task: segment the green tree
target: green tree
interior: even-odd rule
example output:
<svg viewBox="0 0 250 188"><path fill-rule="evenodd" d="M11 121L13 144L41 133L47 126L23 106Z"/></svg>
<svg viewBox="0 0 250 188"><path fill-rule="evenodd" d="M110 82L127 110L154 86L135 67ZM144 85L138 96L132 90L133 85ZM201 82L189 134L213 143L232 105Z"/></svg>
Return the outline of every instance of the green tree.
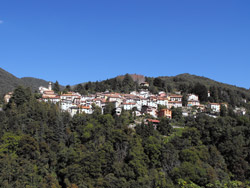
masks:
<svg viewBox="0 0 250 188"><path fill-rule="evenodd" d="M17 106L19 106L30 100L32 96L31 92L32 91L28 88L25 89L24 87L20 86L19 87L15 89L12 97L10 100L10 102L14 102Z"/></svg>
<svg viewBox="0 0 250 188"><path fill-rule="evenodd" d="M64 88L63 93L67 93L71 91L71 89L70 85L67 85L65 89Z"/></svg>
<svg viewBox="0 0 250 188"><path fill-rule="evenodd" d="M194 93L199 96L199 100L202 102L207 102L208 100L208 91L205 85L201 84L202 83L199 83L195 84L195 85L193 89L193 93Z"/></svg>
<svg viewBox="0 0 250 188"><path fill-rule="evenodd" d="M59 93L60 91L60 86L58 81L56 81L53 87L53 90L56 92L54 93Z"/></svg>
<svg viewBox="0 0 250 188"><path fill-rule="evenodd" d="M173 129L171 125L170 124L170 120L166 118L162 118L160 121L159 125L157 125L157 130L163 135L170 135L168 134L172 133Z"/></svg>

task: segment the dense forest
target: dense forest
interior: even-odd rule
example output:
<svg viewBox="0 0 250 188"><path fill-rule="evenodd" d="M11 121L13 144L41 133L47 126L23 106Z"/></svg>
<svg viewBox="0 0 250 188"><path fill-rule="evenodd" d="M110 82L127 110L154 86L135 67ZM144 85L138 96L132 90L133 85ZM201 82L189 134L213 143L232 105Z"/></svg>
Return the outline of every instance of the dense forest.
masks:
<svg viewBox="0 0 250 188"><path fill-rule="evenodd" d="M120 116L115 116L111 105L101 114L99 107L94 107L94 113L90 115L78 114L72 117L67 112L61 112L58 106L52 103L38 102L37 97L28 88L18 87L15 91L9 103L4 105L0 115L0 187L9 188L15 187L20 188L26 187L31 188L39 187L43 188L65 188L120 187L124 188L135 187L147 188L156 187L178 188L199 187L230 188L239 187L249 187L250 169L250 115L238 116L232 112L218 118L212 118L201 114L196 117L182 117L177 108L173 113L173 120L161 119L156 129L150 124L139 123L135 129L128 128L129 124L134 122L133 112L123 111ZM176 124L182 124L185 128L172 128ZM127 85L128 89L135 86Z"/></svg>

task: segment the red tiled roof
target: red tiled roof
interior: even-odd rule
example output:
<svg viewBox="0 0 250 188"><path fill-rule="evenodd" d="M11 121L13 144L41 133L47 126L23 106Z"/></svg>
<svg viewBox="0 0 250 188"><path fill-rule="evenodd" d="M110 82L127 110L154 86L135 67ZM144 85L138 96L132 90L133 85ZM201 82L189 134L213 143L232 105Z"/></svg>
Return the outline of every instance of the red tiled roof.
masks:
<svg viewBox="0 0 250 188"><path fill-rule="evenodd" d="M90 109L90 106L85 106L79 105L78 108L85 109Z"/></svg>
<svg viewBox="0 0 250 188"><path fill-rule="evenodd" d="M159 120L151 119L147 119L148 122L157 123L161 122Z"/></svg>
<svg viewBox="0 0 250 188"><path fill-rule="evenodd" d="M170 101L167 103L183 103L180 101Z"/></svg>
<svg viewBox="0 0 250 188"><path fill-rule="evenodd" d="M176 98L182 98L182 95L171 94L170 96L169 94L169 97Z"/></svg>

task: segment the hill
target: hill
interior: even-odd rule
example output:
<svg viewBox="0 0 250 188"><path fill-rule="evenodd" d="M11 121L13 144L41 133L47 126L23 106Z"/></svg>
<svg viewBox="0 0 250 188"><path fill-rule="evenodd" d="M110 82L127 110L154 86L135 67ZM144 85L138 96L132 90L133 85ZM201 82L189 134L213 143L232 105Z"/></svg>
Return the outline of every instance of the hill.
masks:
<svg viewBox="0 0 250 188"><path fill-rule="evenodd" d="M4 93L11 91L19 85L24 85L23 81L22 80L18 78L6 71L0 68L0 93L1 97Z"/></svg>
<svg viewBox="0 0 250 188"><path fill-rule="evenodd" d="M32 90L39 90L37 89L41 86L47 87L49 83L49 82L42 79L39 79L31 77L25 77L21 78L21 79L25 85L26 86L30 87Z"/></svg>
<svg viewBox="0 0 250 188"><path fill-rule="evenodd" d="M96 187L115 188L133 187L140 188L151 187L178 188L182 187L205 188L211 187L223 188L249 188L250 150L249 136L250 132L250 113L243 116L229 113L217 118L210 117L205 114L199 113L194 117L182 117L178 111L173 109L173 119L161 118L158 123L139 121L144 117L138 118L130 111L123 111L119 116L114 113L115 106L109 105L109 110L105 110L103 115L99 107L95 106L93 114L79 113L71 117L69 113L58 110L58 106L51 103L39 102L34 94L28 92L23 88L18 88L13 95L12 102L4 106L0 113L0 187L14 187L21 188L26 187L75 188ZM136 124L135 128L129 128L129 124ZM123 81L132 80L126 75ZM159 84L159 79L155 78L155 84ZM175 128L177 124L183 127Z"/></svg>
<svg viewBox="0 0 250 188"><path fill-rule="evenodd" d="M18 78L17 77L1 68L0 69L0 96L2 96L6 93L14 90L16 87L21 85L26 87L30 87L33 91L38 90L39 87L42 86L47 87L48 85L48 81L47 81L40 79L30 77Z"/></svg>
<svg viewBox="0 0 250 188"><path fill-rule="evenodd" d="M157 93L161 91L172 93L179 91L183 94L188 93L194 93L198 95L202 98L202 102L225 102L233 106L245 106L250 100L250 91L245 88L243 88L219 82L205 77L188 74L182 74L175 76L162 76L154 78L152 77L146 77L142 75L132 74L125 74L127 75L122 75L102 81L82 83L72 87L74 90L83 94L99 92L103 92L107 90L115 92L121 92L128 93L132 91L140 89L140 83L145 81L149 83L149 90L153 93ZM11 91L19 85L30 87L34 91L38 90L38 86L43 86L47 87L48 81L40 79L29 77L18 78L6 71L0 68L0 96L10 91ZM207 92L210 91L211 96L207 98ZM61 90L63 90L65 86L61 86Z"/></svg>
<svg viewBox="0 0 250 188"><path fill-rule="evenodd" d="M238 87L228 84L223 83L204 77L188 74L182 74L175 76L162 76L154 78L155 77L145 77L140 75L136 75L125 74L127 75L120 76L102 81L98 82L88 82L83 84L79 84L74 87L75 91L79 92L82 94L101 92L108 90L112 92L121 92L128 93L132 91L140 89L140 83L144 80L149 83L149 91L156 94L160 91L164 91L170 93L180 92L183 94L193 93L198 95L202 103L211 102L225 102L233 106L243 106L248 107L247 103L250 101L250 91L244 88ZM208 94L210 91L210 97Z"/></svg>

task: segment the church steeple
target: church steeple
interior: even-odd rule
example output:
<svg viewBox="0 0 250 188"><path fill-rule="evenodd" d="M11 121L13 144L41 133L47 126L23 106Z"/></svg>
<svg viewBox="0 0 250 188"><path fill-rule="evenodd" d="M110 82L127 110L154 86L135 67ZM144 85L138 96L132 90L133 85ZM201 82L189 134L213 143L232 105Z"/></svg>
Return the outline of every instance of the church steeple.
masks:
<svg viewBox="0 0 250 188"><path fill-rule="evenodd" d="M49 82L48 89L51 90L52 90L52 82Z"/></svg>

